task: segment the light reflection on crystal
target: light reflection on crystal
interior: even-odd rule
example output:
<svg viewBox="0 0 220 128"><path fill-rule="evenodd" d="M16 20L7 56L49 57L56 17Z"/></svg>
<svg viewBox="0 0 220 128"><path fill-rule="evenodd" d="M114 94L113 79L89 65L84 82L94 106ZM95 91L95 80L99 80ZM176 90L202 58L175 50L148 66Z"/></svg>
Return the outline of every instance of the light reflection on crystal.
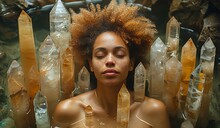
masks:
<svg viewBox="0 0 220 128"><path fill-rule="evenodd" d="M134 100L136 101L140 101L140 102L144 100L145 96L145 92L146 80L146 71L144 65L140 62L135 69L134 88L135 95L134 96Z"/></svg>

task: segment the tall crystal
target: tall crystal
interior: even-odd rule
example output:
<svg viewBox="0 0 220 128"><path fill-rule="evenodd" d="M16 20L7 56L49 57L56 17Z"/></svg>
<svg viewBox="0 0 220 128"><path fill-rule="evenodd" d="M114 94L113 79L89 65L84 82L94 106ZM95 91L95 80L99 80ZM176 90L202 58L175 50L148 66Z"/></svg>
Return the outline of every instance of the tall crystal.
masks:
<svg viewBox="0 0 220 128"><path fill-rule="evenodd" d="M76 89L75 87L73 94L74 92L74 95L78 95L85 92L90 90L90 74L86 67L84 65L83 67L78 74L78 80L76 85Z"/></svg>
<svg viewBox="0 0 220 128"><path fill-rule="evenodd" d="M34 104L35 117L36 119L37 128L50 128L50 121L48 111L48 106L46 97L42 95L40 91L38 91L35 97L33 102Z"/></svg>
<svg viewBox="0 0 220 128"><path fill-rule="evenodd" d="M61 0L57 0L57 1L50 12L50 35L58 49L59 49L61 56L63 53L69 45L69 42L71 38L69 30L71 22L70 14L69 13L65 7Z"/></svg>
<svg viewBox="0 0 220 128"><path fill-rule="evenodd" d="M59 101L60 99L60 69L59 52L52 40L50 36L47 36L43 43L41 45L39 49L39 61L40 79L40 83L42 95L46 96L48 104L48 108L50 119L51 119L53 111L54 111L55 107Z"/></svg>
<svg viewBox="0 0 220 128"><path fill-rule="evenodd" d="M195 68L196 60L196 52L197 50L192 39L190 38L185 44L182 48L181 56L182 70L181 81L180 86L179 97L180 109L183 110L184 110L186 100L187 92L188 94L188 89L190 78L191 73L192 73Z"/></svg>
<svg viewBox="0 0 220 128"><path fill-rule="evenodd" d="M145 96L146 79L146 70L143 64L140 62L135 69L134 84L134 94L135 92L134 99L135 101L139 101L140 102L144 100Z"/></svg>
<svg viewBox="0 0 220 128"><path fill-rule="evenodd" d="M13 114L13 118L15 122L16 128L30 128L29 115L30 110L29 105L29 98L26 87L24 85L24 74L21 67L17 61L15 60L13 60L7 72L8 81L8 85L7 87L8 91L8 95L10 104Z"/></svg>
<svg viewBox="0 0 220 128"><path fill-rule="evenodd" d="M167 108L168 113L171 117L175 117L177 115L178 107L177 93L178 93L180 85L181 73L182 69L182 65L178 60L176 57L172 57L166 62L165 66L165 70L164 87L163 98L162 98Z"/></svg>
<svg viewBox="0 0 220 128"><path fill-rule="evenodd" d="M37 63L34 39L32 24L32 20L26 12L22 10L18 19L18 23L19 37L20 57L21 61L21 65L24 73L24 77L25 79L28 78L28 73L30 70L32 66L36 67L36 72L37 70ZM25 85L26 87L26 84Z"/></svg>
<svg viewBox="0 0 220 128"><path fill-rule="evenodd" d="M166 58L167 48L166 46L159 37L158 37L152 45L151 47L150 58L150 86L149 91L150 97L156 98L161 100L163 88L164 88L164 80L165 66Z"/></svg>
<svg viewBox="0 0 220 128"><path fill-rule="evenodd" d="M173 15L170 20L167 22L166 29L166 38L167 48L167 52L168 58L170 58L172 53L174 55L178 58L179 41L180 29L180 25L179 23Z"/></svg>
<svg viewBox="0 0 220 128"><path fill-rule="evenodd" d="M125 85L126 84L123 84L118 94L117 105L117 128L127 128L128 126L129 119L130 113L130 94L127 89Z"/></svg>
<svg viewBox="0 0 220 128"><path fill-rule="evenodd" d="M186 101L186 103L184 113L186 117L186 119L190 120L195 127L195 125L196 123L198 118L200 106L201 106L202 95L203 93L205 78L205 74L203 72L201 65L198 65L191 75L190 78L190 82L187 96Z"/></svg>
<svg viewBox="0 0 220 128"><path fill-rule="evenodd" d="M94 119L93 110L91 106L89 105L87 106L86 107L84 111L85 111L85 125L89 128L95 127L94 126Z"/></svg>

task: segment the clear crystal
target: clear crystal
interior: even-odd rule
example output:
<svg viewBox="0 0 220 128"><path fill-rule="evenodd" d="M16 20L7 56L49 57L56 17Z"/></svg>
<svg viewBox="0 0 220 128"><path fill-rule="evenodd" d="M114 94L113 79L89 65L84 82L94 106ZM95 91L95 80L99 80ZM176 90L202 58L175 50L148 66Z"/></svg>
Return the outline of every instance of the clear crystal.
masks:
<svg viewBox="0 0 220 128"><path fill-rule="evenodd" d="M13 118L15 122L16 127L19 128L29 127L29 122L28 118L29 116L28 114L30 109L29 108L29 97L27 91L27 90L24 85L24 74L20 65L16 60L13 60L13 61L10 66L7 73L8 81L8 88L7 86L8 92L9 101L13 114Z"/></svg>
<svg viewBox="0 0 220 128"><path fill-rule="evenodd" d="M146 79L146 70L143 64L140 62L135 69L134 84L134 90L135 94L134 97L135 101L140 101L140 102L144 100L145 96Z"/></svg>
<svg viewBox="0 0 220 128"><path fill-rule="evenodd" d="M117 105L117 128L127 128L128 126L129 119L130 113L130 94L127 89L125 85L126 84L123 84L118 94Z"/></svg>
<svg viewBox="0 0 220 128"><path fill-rule="evenodd" d="M201 105L202 96L204 87L205 78L205 74L203 73L201 65L198 65L191 75L190 80L190 82L187 96L186 101L185 109L184 113L187 119L191 121L194 126L195 126L199 114L199 110Z"/></svg>
<svg viewBox="0 0 220 128"><path fill-rule="evenodd" d="M180 63L176 57L172 57L166 62L165 69L164 87L163 98L162 98L167 108L168 112L170 116L175 117L177 113L178 109L177 94L179 90L180 81L182 68L182 64Z"/></svg>
<svg viewBox="0 0 220 128"><path fill-rule="evenodd" d="M69 45L70 38L71 38L69 30L71 22L70 15L66 8L65 7L61 0L57 0L57 1L52 9L50 13L50 35L59 50L60 50L61 56L65 50Z"/></svg>
<svg viewBox="0 0 220 128"><path fill-rule="evenodd" d="M35 97L33 103L34 101L34 107L36 122L38 128L50 128L50 121L47 109L48 105L47 106L47 101L46 97L42 95L40 91L38 91Z"/></svg>
<svg viewBox="0 0 220 128"><path fill-rule="evenodd" d="M154 42L151 47L150 58L150 86L149 90L150 96L151 97L158 99L161 99L162 95L162 93L164 86L164 78L165 68L166 56L167 50L166 46L159 37L154 41Z"/></svg>
<svg viewBox="0 0 220 128"><path fill-rule="evenodd" d="M182 110L184 109L185 105L186 97L188 92L188 88L190 79L190 76L194 69L195 69L196 59L196 52L197 50L192 39L190 38L184 45L182 48L181 56L182 70L181 81L180 86L180 90L179 94L180 96L179 98L180 102L180 106Z"/></svg>
<svg viewBox="0 0 220 128"><path fill-rule="evenodd" d="M180 26L179 22L178 22L174 16L167 22L166 29L166 34L167 50L168 58L170 58L170 55L173 54L178 58L178 56L179 42Z"/></svg>
<svg viewBox="0 0 220 128"><path fill-rule="evenodd" d="M39 49L39 63L40 77L41 91L43 95L47 97L48 104L48 108L50 119L57 103L59 102L60 98L60 65L59 52L57 48L55 46L50 36L47 36L47 37L41 45Z"/></svg>

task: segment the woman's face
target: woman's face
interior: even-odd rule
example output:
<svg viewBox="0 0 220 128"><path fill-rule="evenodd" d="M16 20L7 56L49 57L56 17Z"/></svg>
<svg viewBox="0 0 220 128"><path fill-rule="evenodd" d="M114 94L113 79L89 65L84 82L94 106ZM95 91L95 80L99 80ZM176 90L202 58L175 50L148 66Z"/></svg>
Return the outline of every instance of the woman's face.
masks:
<svg viewBox="0 0 220 128"><path fill-rule="evenodd" d="M113 32L105 32L101 34L96 38L96 39L93 46L92 56L92 60L90 62L91 71L93 71L97 79L97 82L103 84L107 86L112 86L116 85L121 84L126 80L129 70L130 72L133 68L133 65L131 61L129 56L129 52L128 48L125 44L121 37L117 35Z"/></svg>

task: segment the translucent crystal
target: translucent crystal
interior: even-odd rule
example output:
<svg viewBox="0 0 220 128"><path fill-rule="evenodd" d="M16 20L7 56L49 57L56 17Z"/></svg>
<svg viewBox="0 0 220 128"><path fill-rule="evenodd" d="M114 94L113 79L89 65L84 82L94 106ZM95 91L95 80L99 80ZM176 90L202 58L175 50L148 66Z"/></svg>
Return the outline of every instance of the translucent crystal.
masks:
<svg viewBox="0 0 220 128"><path fill-rule="evenodd" d="M194 126L195 126L199 114L199 110L201 105L202 96L204 87L205 78L205 74L203 73L201 65L198 65L191 75L190 80L190 82L187 96L186 101L185 109L184 113L187 119L191 121Z"/></svg>
<svg viewBox="0 0 220 128"><path fill-rule="evenodd" d="M180 80L182 68L182 64L180 63L176 57L172 57L166 62L165 69L164 87L163 98L162 98L167 108L168 112L171 117L175 117L177 113L178 109L178 105L177 94L179 90Z"/></svg>
<svg viewBox="0 0 220 128"><path fill-rule="evenodd" d="M83 66L83 67L78 74L78 78L77 85L74 91L74 95L78 95L85 92L90 90L90 74L88 70L87 70L85 66Z"/></svg>
<svg viewBox="0 0 220 128"><path fill-rule="evenodd" d="M50 13L50 35L57 47L60 51L61 56L67 47L68 47L70 39L71 38L69 30L71 21L70 19L70 15L66 8L65 7L61 0L57 0L57 1L52 9Z"/></svg>
<svg viewBox="0 0 220 128"><path fill-rule="evenodd" d="M21 67L17 61L15 60L14 59L10 66L7 73L8 81L8 88L7 86L8 91L8 95L10 104L13 114L13 118L15 122L16 128L27 128L30 126L28 116L29 118L28 112L29 114L29 97L27 91L27 90L24 85L24 74Z"/></svg>
<svg viewBox="0 0 220 128"><path fill-rule="evenodd" d="M186 98L188 91L189 82L190 80L190 76L194 69L195 69L196 59L196 52L197 50L192 39L190 38L185 44L182 48L181 56L182 70L181 80L180 87L179 95L180 101L180 106L182 110L184 109L185 105Z"/></svg>
<svg viewBox="0 0 220 128"><path fill-rule="evenodd" d="M174 16L167 22L166 29L166 34L167 50L168 58L170 58L170 55L173 54L178 58L178 55L177 55L179 47L179 39L180 29L180 25L179 23Z"/></svg>
<svg viewBox="0 0 220 128"><path fill-rule="evenodd" d="M194 128L194 127L190 121L188 120L184 121L181 125L181 128Z"/></svg>
<svg viewBox="0 0 220 128"><path fill-rule="evenodd" d="M144 65L140 62L135 69L134 84L134 90L135 94L134 97L135 101L143 101L145 97L145 93L146 79L146 71Z"/></svg>
<svg viewBox="0 0 220 128"><path fill-rule="evenodd" d="M21 64L24 74L24 76L25 80L28 76L28 73L30 70L32 66L36 67L36 72L37 70L37 64L35 47L33 31L32 24L32 20L26 12L22 10L18 19L18 24L19 36L19 40L20 54ZM26 87L26 84L25 85Z"/></svg>
<svg viewBox="0 0 220 128"><path fill-rule="evenodd" d="M72 50L68 47L65 51L63 55L62 56L62 63L61 67L62 73L62 99L64 99L68 98L72 96L72 92L74 89L74 66L73 57Z"/></svg>
<svg viewBox="0 0 220 128"><path fill-rule="evenodd" d="M127 89L125 85L126 84L123 84L118 94L117 105L117 128L127 128L128 126L129 119L130 113L130 94Z"/></svg>
<svg viewBox="0 0 220 128"><path fill-rule="evenodd" d="M35 117L36 119L37 128L50 128L50 121L47 109L48 105L47 106L47 101L46 97L42 95L40 91L39 90L36 95L33 102L34 104Z"/></svg>
<svg viewBox="0 0 220 128"><path fill-rule="evenodd" d="M213 76L215 60L216 48L213 43L211 39L212 38L208 38L204 44L202 46L200 56L200 63L206 76L206 78L204 86L204 93L208 93L212 87L213 80Z"/></svg>
<svg viewBox="0 0 220 128"><path fill-rule="evenodd" d="M60 98L60 65L59 52L57 48L55 46L50 36L47 36L47 37L41 45L39 49L39 63L40 77L40 81L41 91L44 96L46 96L48 104L48 108L50 119L57 103L59 102Z"/></svg>
<svg viewBox="0 0 220 128"><path fill-rule="evenodd" d="M89 105L87 106L86 107L84 111L85 111L85 125L89 128L93 127L94 126L94 122L93 111L92 107Z"/></svg>
<svg viewBox="0 0 220 128"><path fill-rule="evenodd" d="M162 95L162 93L164 86L164 78L165 68L166 56L167 50L166 46L159 37L154 41L154 42L151 47L150 58L150 86L149 90L150 96L151 97L158 99L161 99Z"/></svg>

